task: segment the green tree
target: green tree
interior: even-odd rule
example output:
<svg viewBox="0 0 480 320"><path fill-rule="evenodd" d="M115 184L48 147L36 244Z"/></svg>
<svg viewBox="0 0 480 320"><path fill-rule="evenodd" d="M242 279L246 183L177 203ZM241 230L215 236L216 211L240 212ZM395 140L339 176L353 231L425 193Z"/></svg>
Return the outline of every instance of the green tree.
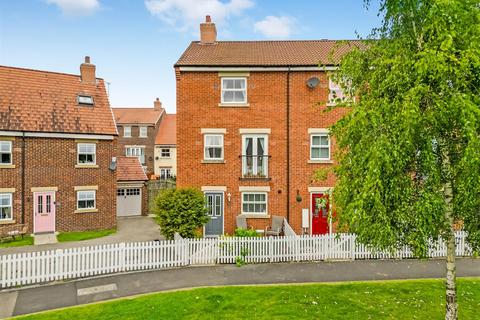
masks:
<svg viewBox="0 0 480 320"><path fill-rule="evenodd" d="M457 319L454 222L462 222L470 243L477 252L480 244L480 0L381 0L380 5L383 22L380 28L374 30L361 49L354 49L342 58L340 70L332 76L356 99L339 105L350 108L350 112L332 128L332 134L336 139L339 149L337 157L339 164L335 170L338 180L334 194L339 213L339 224L358 234L359 241L383 250L393 250L405 244L413 248L415 255L421 257L427 255L429 239L444 239L447 245L446 274L446 319Z"/></svg>
<svg viewBox="0 0 480 320"><path fill-rule="evenodd" d="M163 235L168 239L172 239L177 231L182 237L190 238L195 237L199 228L209 221L205 200L203 193L195 189L189 188L183 189L167 189L162 191L156 199L155 206L155 213Z"/></svg>

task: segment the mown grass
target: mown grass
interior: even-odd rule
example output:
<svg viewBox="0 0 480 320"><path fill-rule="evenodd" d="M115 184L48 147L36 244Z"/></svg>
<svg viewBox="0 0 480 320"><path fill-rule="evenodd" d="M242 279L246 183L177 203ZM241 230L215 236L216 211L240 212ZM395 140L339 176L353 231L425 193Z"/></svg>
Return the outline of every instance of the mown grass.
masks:
<svg viewBox="0 0 480 320"><path fill-rule="evenodd" d="M98 320L117 319L293 319L444 319L444 285L442 280L412 280L408 281L360 282L327 284L264 286L245 286L210 288L203 288L184 291L161 293L66 309L22 317L21 319L39 320L56 319L94 319ZM460 279L458 289L459 314L461 319L479 319L480 301L480 278Z"/></svg>
<svg viewBox="0 0 480 320"><path fill-rule="evenodd" d="M112 234L116 232L116 229L108 229L104 230L87 231L83 232L66 232L60 233L57 235L57 239L59 242L78 241L88 240L103 237Z"/></svg>
<svg viewBox="0 0 480 320"><path fill-rule="evenodd" d="M0 248L13 247L25 246L29 245L33 245L34 241L32 236L28 236L24 235L23 239L19 236L15 237L15 240L11 239L12 238L4 239L0 242Z"/></svg>

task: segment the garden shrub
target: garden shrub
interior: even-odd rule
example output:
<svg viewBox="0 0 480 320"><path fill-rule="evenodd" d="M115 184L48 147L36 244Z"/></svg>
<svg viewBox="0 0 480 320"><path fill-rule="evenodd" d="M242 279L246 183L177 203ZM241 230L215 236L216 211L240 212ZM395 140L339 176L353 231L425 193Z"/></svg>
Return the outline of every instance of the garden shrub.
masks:
<svg viewBox="0 0 480 320"><path fill-rule="evenodd" d="M182 189L167 189L160 192L155 201L155 207L154 211L157 217L157 221L160 226L162 234L168 239L173 239L175 232L178 232L183 238L194 238L197 234L197 230L209 221L205 204L204 194L196 189L190 188L184 188Z"/></svg>

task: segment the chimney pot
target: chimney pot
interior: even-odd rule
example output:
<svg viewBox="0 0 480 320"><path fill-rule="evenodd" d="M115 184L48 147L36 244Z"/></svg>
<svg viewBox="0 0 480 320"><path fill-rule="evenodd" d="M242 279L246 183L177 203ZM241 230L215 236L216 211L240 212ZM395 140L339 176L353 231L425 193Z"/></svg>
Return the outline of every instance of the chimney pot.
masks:
<svg viewBox="0 0 480 320"><path fill-rule="evenodd" d="M200 24L200 39L201 44L212 44L216 43L217 33L215 23L211 22L211 16L207 14L205 22Z"/></svg>
<svg viewBox="0 0 480 320"><path fill-rule="evenodd" d="M96 77L95 73L96 67L94 64L91 64L89 56L85 56L85 62L80 65L80 68L81 82L87 84L96 84Z"/></svg>

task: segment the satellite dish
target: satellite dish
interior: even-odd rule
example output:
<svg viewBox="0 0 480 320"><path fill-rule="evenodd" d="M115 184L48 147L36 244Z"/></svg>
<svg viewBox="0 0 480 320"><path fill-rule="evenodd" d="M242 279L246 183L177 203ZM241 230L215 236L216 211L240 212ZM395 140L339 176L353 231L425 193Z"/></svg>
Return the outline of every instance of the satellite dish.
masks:
<svg viewBox="0 0 480 320"><path fill-rule="evenodd" d="M320 82L319 78L315 77L311 77L311 78L307 80L307 86L312 89L316 87Z"/></svg>

